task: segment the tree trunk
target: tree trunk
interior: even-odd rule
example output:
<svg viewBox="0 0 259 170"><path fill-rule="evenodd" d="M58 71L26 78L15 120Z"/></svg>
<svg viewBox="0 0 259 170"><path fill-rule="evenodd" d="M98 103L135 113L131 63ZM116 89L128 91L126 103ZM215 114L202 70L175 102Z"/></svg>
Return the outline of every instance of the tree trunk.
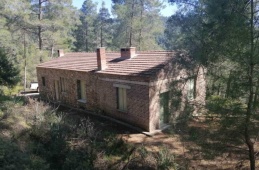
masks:
<svg viewBox="0 0 259 170"><path fill-rule="evenodd" d="M217 88L217 95L220 96L221 94L221 90L220 92L221 87L221 83L220 82Z"/></svg>
<svg viewBox="0 0 259 170"><path fill-rule="evenodd" d="M39 46L39 50L42 50L42 35L41 34L42 30L41 26L38 26L38 32Z"/></svg>
<svg viewBox="0 0 259 170"><path fill-rule="evenodd" d="M26 48L26 39L25 30L24 33L24 43L23 41L24 45L24 93L26 89L27 79L27 73L26 75L27 69L27 63Z"/></svg>
<svg viewBox="0 0 259 170"><path fill-rule="evenodd" d="M42 50L42 37L41 32L42 34L42 28L40 24L38 27L38 33L39 45L39 49ZM41 25L42 15L42 2L43 4L42 0L39 0L39 9L38 13L39 11L38 16L39 22Z"/></svg>
<svg viewBox="0 0 259 170"><path fill-rule="evenodd" d="M101 25L100 31L101 31L100 35L101 39L100 38L101 43L100 41L101 44L101 47L103 47L103 22L102 20Z"/></svg>
<svg viewBox="0 0 259 170"><path fill-rule="evenodd" d="M133 46L132 45L133 31L133 26L134 12L134 8L135 0L132 0L131 10L131 14L130 19L131 20L130 24L130 28L129 43L129 47Z"/></svg>
<svg viewBox="0 0 259 170"><path fill-rule="evenodd" d="M143 19L144 5L144 4L143 0L141 0L141 10L140 19L140 23L139 38L139 51L141 51L142 38L142 34L143 24L142 25Z"/></svg>
<svg viewBox="0 0 259 170"><path fill-rule="evenodd" d="M86 22L85 33L85 51L88 52L88 47L89 49L88 42L88 25Z"/></svg>
<svg viewBox="0 0 259 170"><path fill-rule="evenodd" d="M54 45L52 45L51 50L51 58L53 58L54 52Z"/></svg>
<svg viewBox="0 0 259 170"><path fill-rule="evenodd" d="M250 168L251 170L255 170L255 157L254 148L254 144L251 140L250 133L250 129L251 117L253 110L252 104L253 102L253 69L254 69L252 65L250 65L249 72L250 76L249 74L249 96L248 105L246 113L245 128L245 137L246 145L248 146L249 152Z"/></svg>
<svg viewBox="0 0 259 170"><path fill-rule="evenodd" d="M41 24L42 16L42 5L43 1L41 0L39 0L39 9L38 13L39 11L38 17L39 23L40 23L38 27L38 37L39 43L38 46L39 44L39 49L41 52L42 48L42 28ZM40 56L40 62L44 61L42 60L42 56Z"/></svg>
<svg viewBox="0 0 259 170"><path fill-rule="evenodd" d="M251 116L253 112L253 105L252 107L253 101L253 96L254 94L253 89L253 85L254 67L254 59L253 61L254 55L254 4L253 0L250 3L251 12L250 21L250 50L248 74L249 96L247 107L245 123L245 133L244 131L246 145L248 146L249 152L250 168L251 170L255 170L255 160L254 145L252 141L251 140L250 132Z"/></svg>
<svg viewBox="0 0 259 170"><path fill-rule="evenodd" d="M255 91L253 104L254 110L256 110L258 106L258 100L259 86L259 80L258 78Z"/></svg>
<svg viewBox="0 0 259 170"><path fill-rule="evenodd" d="M227 95L224 97L229 98L231 93L230 92L231 88L232 76L232 72L230 71L227 83L226 92L225 94Z"/></svg>

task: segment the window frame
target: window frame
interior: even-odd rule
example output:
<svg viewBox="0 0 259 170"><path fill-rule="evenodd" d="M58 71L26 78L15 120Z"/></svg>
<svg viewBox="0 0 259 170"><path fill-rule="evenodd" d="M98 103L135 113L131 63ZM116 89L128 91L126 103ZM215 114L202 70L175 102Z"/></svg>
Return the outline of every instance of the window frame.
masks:
<svg viewBox="0 0 259 170"><path fill-rule="evenodd" d="M60 77L60 88L61 92L67 92L67 81L66 83L67 79L63 77Z"/></svg>
<svg viewBox="0 0 259 170"><path fill-rule="evenodd" d="M116 87L117 101L117 108L119 111L126 112L128 111L127 104L127 88L120 87Z"/></svg>
<svg viewBox="0 0 259 170"><path fill-rule="evenodd" d="M121 111L122 112L128 112L128 99L127 94L129 89L131 89L131 86L124 84L119 84L115 83L114 85L113 83L113 87L116 87L116 98L117 110ZM121 101L123 101L122 108L120 106L120 96L124 96L123 100ZM120 95L119 92L120 94L119 90L120 91L119 89L124 89L123 92L124 93Z"/></svg>
<svg viewBox="0 0 259 170"><path fill-rule="evenodd" d="M42 78L42 86L44 86L45 88L46 84L45 77L43 75Z"/></svg>
<svg viewBox="0 0 259 170"><path fill-rule="evenodd" d="M187 85L187 99L190 100L194 100L195 98L195 78L190 78L189 80L188 78Z"/></svg>
<svg viewBox="0 0 259 170"><path fill-rule="evenodd" d="M81 102L82 103L86 103L87 99L86 94L86 81L84 80L77 80L77 101Z"/></svg>

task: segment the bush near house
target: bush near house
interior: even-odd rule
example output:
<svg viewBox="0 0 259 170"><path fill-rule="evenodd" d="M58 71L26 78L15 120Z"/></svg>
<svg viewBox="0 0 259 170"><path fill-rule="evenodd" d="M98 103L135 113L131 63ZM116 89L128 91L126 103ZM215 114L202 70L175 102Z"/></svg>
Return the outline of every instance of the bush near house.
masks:
<svg viewBox="0 0 259 170"><path fill-rule="evenodd" d="M65 169L63 170L77 169L134 169L138 168L143 169L156 169L162 167L167 169L176 165L174 161L173 156L164 151L158 153L146 150L145 147L136 147L127 143L117 135L109 130L105 130L98 126L98 122L93 122L84 115L69 113L63 109L54 108L47 103L30 98L12 97L2 96L0 107L0 127L1 131L0 138L0 169L37 169L41 170L54 169Z"/></svg>

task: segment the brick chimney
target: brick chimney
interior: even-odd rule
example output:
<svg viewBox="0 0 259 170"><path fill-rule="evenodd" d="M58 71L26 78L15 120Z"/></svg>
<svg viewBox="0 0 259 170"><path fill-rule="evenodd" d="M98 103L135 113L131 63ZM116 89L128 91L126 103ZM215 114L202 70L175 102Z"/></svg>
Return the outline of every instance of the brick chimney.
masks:
<svg viewBox="0 0 259 170"><path fill-rule="evenodd" d="M99 47L101 48L97 48L96 52L97 54L97 60L98 70L105 70L107 67L106 60L106 56L105 47Z"/></svg>
<svg viewBox="0 0 259 170"><path fill-rule="evenodd" d="M125 59L129 59L135 57L136 55L136 48L134 47L128 47L126 48L121 48L121 58Z"/></svg>
<svg viewBox="0 0 259 170"><path fill-rule="evenodd" d="M63 57L65 55L63 49L59 49L58 52L58 57Z"/></svg>

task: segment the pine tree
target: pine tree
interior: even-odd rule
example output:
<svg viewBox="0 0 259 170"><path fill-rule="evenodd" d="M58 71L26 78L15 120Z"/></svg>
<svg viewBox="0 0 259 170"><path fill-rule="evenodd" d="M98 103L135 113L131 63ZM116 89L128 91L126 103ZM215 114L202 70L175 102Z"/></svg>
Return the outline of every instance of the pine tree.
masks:
<svg viewBox="0 0 259 170"><path fill-rule="evenodd" d="M230 110L228 105L221 105L215 112L221 112L222 126L228 129L234 129L233 133L236 140L240 140L243 137L249 151L250 167L253 170L255 169L255 157L254 140L257 134L253 133L259 130L255 123L258 117L258 102L256 93L258 85L258 79L259 53L257 44L258 42L258 9L259 5L258 1L236 0L213 0L199 1L191 0L187 1L179 0L171 0L171 2L177 2L180 6L180 12L173 16L168 20L166 32L168 39L167 47L171 49L170 47L186 50L193 58L194 64L201 64L207 67L208 71L208 76L212 78L213 82L213 87L217 81L219 86L216 91L214 88L210 94L215 94L220 95L221 104L225 101L230 101L239 104L233 105ZM233 123L233 117L237 118ZM227 109L227 113L223 112ZM244 135L242 137L238 134Z"/></svg>
<svg viewBox="0 0 259 170"><path fill-rule="evenodd" d="M57 0L49 1L40 1L42 3L41 16L42 20L39 20L39 1L22 0L4 0L0 2L0 17L0 47L4 49L10 61L19 66L20 74L23 78L27 70L27 76L28 81L36 81L36 65L41 61L49 60L49 57L55 57L54 53L57 49L62 48L68 49L72 47L71 45L74 40L71 34L71 31L78 20L75 8L71 6L71 0L61 1Z"/></svg>
<svg viewBox="0 0 259 170"><path fill-rule="evenodd" d="M96 29L94 25L94 23L97 17L97 4L92 2L92 0L85 0L80 11L81 11L80 18L81 24L76 26L78 27L77 28L74 33L74 36L76 40L75 44L74 42L75 47L74 51L93 51L96 49L97 45L97 40Z"/></svg>
<svg viewBox="0 0 259 170"><path fill-rule="evenodd" d="M161 1L157 0L117 0L113 0L113 13L115 14L116 18L115 24L116 36L114 36L113 42L118 49L121 45L128 46L136 46L138 50L143 50L158 49L162 48L158 44L157 39L163 30L163 23L161 20L160 11L162 7Z"/></svg>
<svg viewBox="0 0 259 170"><path fill-rule="evenodd" d="M31 22L29 23L35 27L35 31L38 41L38 48L41 52L41 50L46 50L50 52L50 56L53 57L53 52L59 48L63 47L67 48L71 47L70 43L74 40L70 34L70 30L74 28L74 26L77 22L76 10L72 6L72 0L66 0L62 1L56 0L48 1L50 0L31 0L31 10L33 11L31 17Z"/></svg>
<svg viewBox="0 0 259 170"><path fill-rule="evenodd" d="M97 33L97 46L101 47L105 47L105 46L109 48L111 46L112 32L112 20L110 16L109 10L106 7L105 9L105 4L103 0L102 5L102 6L99 11L97 18L95 22L95 29Z"/></svg>
<svg viewBox="0 0 259 170"><path fill-rule="evenodd" d="M14 65L7 57L7 55L2 48L1 50L0 48L0 85L3 86L12 86L18 83L19 79L19 71Z"/></svg>

